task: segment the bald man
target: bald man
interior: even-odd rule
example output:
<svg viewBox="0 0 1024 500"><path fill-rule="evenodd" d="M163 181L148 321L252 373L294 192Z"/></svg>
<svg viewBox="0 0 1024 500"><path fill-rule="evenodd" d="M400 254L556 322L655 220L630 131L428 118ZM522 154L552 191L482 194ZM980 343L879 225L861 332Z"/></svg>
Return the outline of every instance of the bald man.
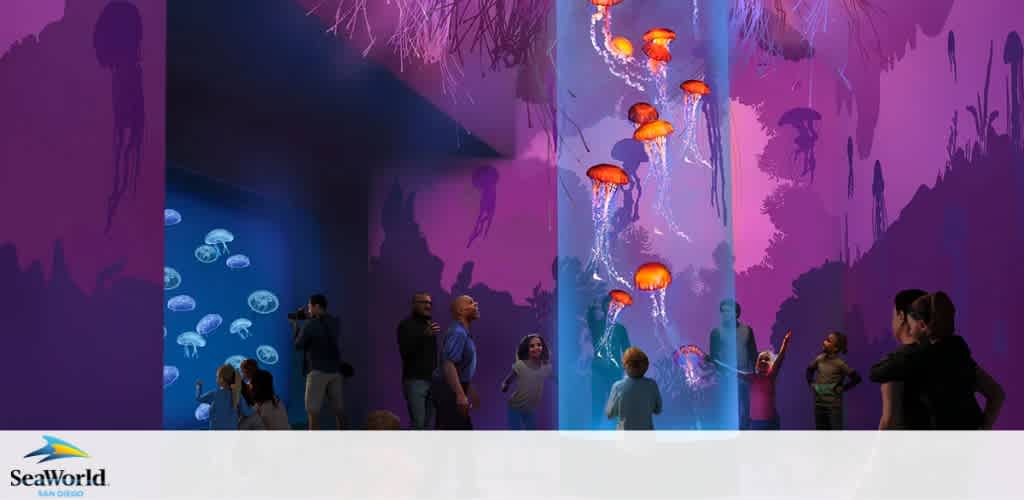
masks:
<svg viewBox="0 0 1024 500"><path fill-rule="evenodd" d="M436 409L436 429L441 430L472 430L470 414L471 408L479 406L477 394L472 385L472 380L476 370L476 346L469 334L471 324L480 317L478 305L472 297L464 295L456 298L452 303L451 310L454 321L443 336L440 363L434 373L431 393Z"/></svg>

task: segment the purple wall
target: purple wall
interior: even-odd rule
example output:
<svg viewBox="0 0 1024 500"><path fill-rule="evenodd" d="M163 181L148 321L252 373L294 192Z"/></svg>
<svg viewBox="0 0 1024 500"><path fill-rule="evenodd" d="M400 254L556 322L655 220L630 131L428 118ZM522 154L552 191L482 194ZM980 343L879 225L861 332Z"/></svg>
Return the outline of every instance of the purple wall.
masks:
<svg viewBox="0 0 1024 500"><path fill-rule="evenodd" d="M106 0L69 0L53 23L22 28L6 25L24 19L0 14L1 34L28 35L9 47L0 39L0 157L4 164L0 178L0 331L4 331L7 357L0 369L12 405L0 419L0 428L155 429L161 426L160 333L162 320L161 277L163 250L161 217L164 194L164 161L165 1L115 5L99 23ZM139 161L129 155L117 164L115 134L120 129L127 145L136 142ZM26 8L50 9L51 5L40 3ZM117 50L137 46L138 52Z"/></svg>

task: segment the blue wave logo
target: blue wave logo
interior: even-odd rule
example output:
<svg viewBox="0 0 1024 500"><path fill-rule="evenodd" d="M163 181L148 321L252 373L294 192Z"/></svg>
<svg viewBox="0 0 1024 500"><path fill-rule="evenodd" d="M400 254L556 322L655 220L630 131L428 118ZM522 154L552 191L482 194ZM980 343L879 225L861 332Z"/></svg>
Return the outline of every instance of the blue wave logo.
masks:
<svg viewBox="0 0 1024 500"><path fill-rule="evenodd" d="M38 457L43 457L36 463L41 463L59 459L70 458L88 458L89 454L76 446L68 442L52 436L43 435L43 439L47 442L46 446L40 448L24 456L24 458Z"/></svg>

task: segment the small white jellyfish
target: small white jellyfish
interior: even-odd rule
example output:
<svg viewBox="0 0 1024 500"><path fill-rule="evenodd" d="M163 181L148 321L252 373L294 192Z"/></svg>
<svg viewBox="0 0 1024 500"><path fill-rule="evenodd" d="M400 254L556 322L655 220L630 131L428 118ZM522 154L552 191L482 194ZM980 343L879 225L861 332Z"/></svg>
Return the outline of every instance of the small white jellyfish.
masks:
<svg viewBox="0 0 1024 500"><path fill-rule="evenodd" d="M274 312L278 309L280 304L278 299L275 294L267 290L257 290L249 295L247 302L251 310L259 314L270 314Z"/></svg>
<svg viewBox="0 0 1024 500"><path fill-rule="evenodd" d="M267 365L275 365L279 360L279 355L274 347L267 345L260 345L256 350L257 360Z"/></svg>
<svg viewBox="0 0 1024 500"><path fill-rule="evenodd" d="M241 363L247 358L241 355L233 355L225 360L224 364L230 365L236 370L240 370Z"/></svg>
<svg viewBox="0 0 1024 500"><path fill-rule="evenodd" d="M164 290L172 290L177 288L181 285L182 279L180 273L174 269L170 267L164 267Z"/></svg>
<svg viewBox="0 0 1024 500"><path fill-rule="evenodd" d="M165 389L174 383L180 376L180 372L178 368L174 366L165 365L163 368L163 386Z"/></svg>
<svg viewBox="0 0 1024 500"><path fill-rule="evenodd" d="M219 228L210 231L204 239L204 243L215 247L222 250L223 255L230 253L226 244L233 241L234 237L232 233L225 229Z"/></svg>
<svg viewBox="0 0 1024 500"><path fill-rule="evenodd" d="M245 318L238 318L231 323L229 329L230 333L238 335L243 340L247 339L251 335L248 329L252 326L252 322Z"/></svg>
<svg viewBox="0 0 1024 500"><path fill-rule="evenodd" d="M194 415L197 421L204 422L208 420L210 415L210 405L205 403L200 403L196 409Z"/></svg>
<svg viewBox="0 0 1024 500"><path fill-rule="evenodd" d="M219 314L207 314L198 321L196 327L196 332L205 337L221 326L223 319Z"/></svg>
<svg viewBox="0 0 1024 500"><path fill-rule="evenodd" d="M195 332L187 332L180 334L177 338L177 344L184 347L185 358L198 358L198 348L205 347L206 345L206 341L202 336Z"/></svg>
<svg viewBox="0 0 1024 500"><path fill-rule="evenodd" d="M177 295L168 300L167 305L168 309L175 312L186 312L194 310L196 307L196 303L194 299L187 295Z"/></svg>
<svg viewBox="0 0 1024 500"><path fill-rule="evenodd" d="M226 267L233 269L241 269L246 268L250 266L250 259L245 255L241 254L237 254L231 256L226 259Z"/></svg>
<svg viewBox="0 0 1024 500"><path fill-rule="evenodd" d="M165 227L169 227L177 224L181 222L182 218L181 214L177 211L173 209L164 209L164 217Z"/></svg>
<svg viewBox="0 0 1024 500"><path fill-rule="evenodd" d="M220 255L220 251L216 247L208 245L199 245L194 252L194 257L200 262L206 264L212 263L218 259Z"/></svg>

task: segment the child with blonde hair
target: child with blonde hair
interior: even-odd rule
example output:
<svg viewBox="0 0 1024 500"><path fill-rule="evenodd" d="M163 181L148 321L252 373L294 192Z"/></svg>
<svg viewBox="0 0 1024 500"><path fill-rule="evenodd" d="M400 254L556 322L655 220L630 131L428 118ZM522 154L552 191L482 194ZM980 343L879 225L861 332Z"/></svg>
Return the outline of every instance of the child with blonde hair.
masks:
<svg viewBox="0 0 1024 500"><path fill-rule="evenodd" d="M216 377L218 388L204 393L202 392L203 382L199 379L196 383L196 398L198 402L210 405L209 430L238 430L240 421L244 418L252 416L254 411L241 395L242 383L242 377L231 365L226 364L219 367L216 373Z"/></svg>
<svg viewBox="0 0 1024 500"><path fill-rule="evenodd" d="M605 413L608 418L614 418L618 419L617 430L654 430L653 415L662 413L662 398L657 384L654 380L644 377L649 367L649 360L647 355L641 350L635 347L629 347L625 352L622 360L626 377L616 382L612 387L606 406Z"/></svg>

